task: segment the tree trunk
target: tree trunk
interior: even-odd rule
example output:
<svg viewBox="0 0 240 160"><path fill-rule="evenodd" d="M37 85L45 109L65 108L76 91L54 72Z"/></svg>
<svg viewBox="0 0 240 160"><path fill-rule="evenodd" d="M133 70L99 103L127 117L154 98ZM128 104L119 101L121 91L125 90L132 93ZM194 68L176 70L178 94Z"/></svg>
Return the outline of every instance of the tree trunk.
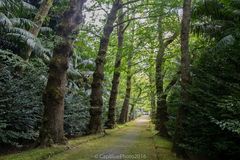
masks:
<svg viewBox="0 0 240 160"><path fill-rule="evenodd" d="M122 55L123 50L124 34L124 24L122 23L124 20L124 16L123 11L124 10L120 9L118 15L118 23L121 24L118 28L118 50L116 56L114 72L113 76L111 94L110 92L109 106L108 115L108 119L106 123L107 128L111 128L110 129L114 128L116 123L115 118L115 112L116 102L117 98L118 90L120 75L120 70Z"/></svg>
<svg viewBox="0 0 240 160"><path fill-rule="evenodd" d="M184 151L181 147L177 146L182 143L184 138L184 121L186 118L186 111L190 98L188 91L187 91L189 86L191 82L190 71L190 64L189 43L189 34L190 30L191 12L191 0L184 0L183 9L182 25L181 32L181 93L182 105L179 106L176 123L176 130L175 134L174 141L173 149L176 151L177 155L183 155L184 157Z"/></svg>
<svg viewBox="0 0 240 160"><path fill-rule="evenodd" d="M136 98L132 103L131 106L132 106L130 110L129 117L129 119L130 121L135 119L135 115L134 110L135 112L135 106L137 103L142 93L142 89L143 88L139 87L139 92Z"/></svg>
<svg viewBox="0 0 240 160"><path fill-rule="evenodd" d="M164 56L165 48L163 38L163 32L162 21L162 17L159 17L158 22L158 36L159 46L158 53L156 59L156 74L155 72L156 78L156 86L157 104L156 123L156 128L161 136L167 137L169 136L168 133L165 122L166 123L168 121L168 117L166 101L166 95L164 95L163 80L163 70Z"/></svg>
<svg viewBox="0 0 240 160"><path fill-rule="evenodd" d="M120 115L118 122L121 124L123 124L127 122L129 117L128 118L129 114L128 116L129 110L129 106L131 95L131 81L132 75L131 71L132 65L132 61L134 49L134 43L135 29L135 25L133 25L132 30L132 49L128 55L128 60L127 58L128 63L127 70L127 74L126 87L125 96L123 104Z"/></svg>
<svg viewBox="0 0 240 160"><path fill-rule="evenodd" d="M152 75L152 68L149 73L149 77L148 75L149 78L150 90L149 94L151 107L151 119L154 124L156 123L156 102L155 89L154 89L155 87L154 82L155 84L154 77Z"/></svg>
<svg viewBox="0 0 240 160"><path fill-rule="evenodd" d="M128 120L129 105L131 94L131 81L132 75L131 71L132 63L132 56L133 56L131 52L128 56L128 63L127 74L126 89L125 96L122 108L119 119L119 123L122 124L126 123Z"/></svg>
<svg viewBox="0 0 240 160"><path fill-rule="evenodd" d="M53 1L54 0L44 0L41 5L34 19L34 22L37 24L31 27L33 28L30 28L29 32L33 34L36 38L37 37L42 26L45 19L48 14L51 7L52 7ZM27 49L26 59L27 61L30 57L32 52L32 49L30 48Z"/></svg>
<svg viewBox="0 0 240 160"><path fill-rule="evenodd" d="M102 109L103 105L102 92L103 92L102 85L104 77L104 67L106 55L108 48L109 39L111 34L113 30L113 25L117 17L117 13L118 11L122 6L121 0L115 0L113 4L112 8L109 14L108 13L107 21L104 27L103 35L101 38L100 42L100 46L96 60L96 68L93 75L92 90L90 98L91 107L90 110L90 118L89 129L89 133L95 134L101 132L102 130Z"/></svg>
<svg viewBox="0 0 240 160"><path fill-rule="evenodd" d="M83 14L82 16L83 5L86 0L70 0L70 8L64 13L62 21L58 29L57 34L62 37L62 42L57 45L54 49L52 58L49 67L49 73L47 85L43 94L44 113L43 118L43 122L42 127L40 131L39 141L41 146L50 146L53 144L57 143L61 144L66 142L66 139L64 135L64 131L63 127L64 121L64 99L66 83L66 75L69 63L69 58L71 57L72 49L72 40L71 35L83 21Z"/></svg>
<svg viewBox="0 0 240 160"><path fill-rule="evenodd" d="M132 106L130 110L129 117L129 121L131 121L135 119L134 111L135 107L135 104L132 104Z"/></svg>

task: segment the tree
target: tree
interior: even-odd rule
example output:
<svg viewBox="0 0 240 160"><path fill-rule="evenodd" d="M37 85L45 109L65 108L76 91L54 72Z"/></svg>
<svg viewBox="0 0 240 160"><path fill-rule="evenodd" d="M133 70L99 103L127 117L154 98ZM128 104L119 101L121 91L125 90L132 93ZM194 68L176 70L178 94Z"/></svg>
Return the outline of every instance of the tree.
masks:
<svg viewBox="0 0 240 160"><path fill-rule="evenodd" d="M155 123L156 117L156 98L155 87L156 89L155 84L155 79L153 75L152 77L152 69L153 68L149 67L149 71L148 76L150 86L149 93L151 108L151 118L153 122L154 123ZM150 58L149 62L151 60Z"/></svg>
<svg viewBox="0 0 240 160"><path fill-rule="evenodd" d="M184 135L184 121L188 104L190 100L190 97L188 92L188 88L191 82L190 71L190 64L189 43L189 34L190 30L191 12L191 0L184 0L183 7L182 27L181 30L181 95L182 105L179 106L177 117L176 126L176 130L174 140L174 149L178 155L184 154L184 152L178 145L183 141Z"/></svg>
<svg viewBox="0 0 240 160"><path fill-rule="evenodd" d="M104 79L104 67L106 55L107 53L110 36L112 32L114 27L113 25L117 17L118 10L122 7L122 1L120 0L115 0L112 6L110 13L108 14L106 23L103 30L103 34L100 41L100 45L97 57L95 61L96 65L96 68L93 75L92 88L91 97L90 95L91 100L90 101L91 105L90 112L90 117L91 115L89 126L89 132L93 134L98 133L102 131L102 109L103 105L102 92L102 83Z"/></svg>
<svg viewBox="0 0 240 160"><path fill-rule="evenodd" d="M139 91L138 92L137 96L135 98L131 104L130 103L131 107L129 115L129 119L130 121L135 119L135 113L134 115L135 106L140 99L142 93L142 89L141 86L137 86Z"/></svg>
<svg viewBox="0 0 240 160"><path fill-rule="evenodd" d="M135 30L135 25L133 25L132 32L132 50L131 48L128 54L127 61L127 71L126 88L125 95L123 104L120 115L119 119L119 123L123 124L127 122L128 122L129 118L129 107L131 95L131 92L132 82L131 82L133 74L132 71L132 61L134 49L133 50L134 46L134 42L135 38L134 40Z"/></svg>
<svg viewBox="0 0 240 160"><path fill-rule="evenodd" d="M164 91L164 63L166 58L165 57L165 51L170 44L175 40L178 34L176 33L175 33L171 36L168 38L164 40L163 35L164 37L164 32L163 21L164 17L162 16L161 15L158 19L158 50L156 58L156 65L155 76L156 82L155 80L156 86L157 103L156 120L156 128L159 132L160 135L164 137L169 137L168 130L167 132L166 122L168 121L167 102L167 93L165 89Z"/></svg>
<svg viewBox="0 0 240 160"><path fill-rule="evenodd" d="M126 87L125 96L121 112L120 114L119 123L123 124L127 122L128 122L129 118L128 115L129 117L129 106L131 94L131 84L132 84L131 80L132 76L131 69L132 53L129 53L128 56L128 63L127 74Z"/></svg>
<svg viewBox="0 0 240 160"><path fill-rule="evenodd" d="M47 85L43 94L44 113L43 118L42 127L40 131L39 142L40 140L40 145L45 146L50 146L56 143L66 143L66 139L64 136L63 122L64 118L64 100L66 81L66 75L69 63L69 58L71 57L73 46L72 48L73 41L72 37L72 33L77 30L79 25L83 22L83 17L82 13L84 4L87 0L70 0L70 8L64 12L63 17L61 23L58 28L57 33L63 40L54 48L53 55L49 67L49 73Z"/></svg>
<svg viewBox="0 0 240 160"><path fill-rule="evenodd" d="M120 69L122 57L123 48L124 38L124 33L127 27L127 25L124 29L124 22L123 24L124 18L123 9L120 9L118 15L118 23L120 24L118 27L118 50L116 56L115 64L114 68L114 72L112 82L112 87L109 100L108 121L107 119L106 126L109 128L114 128L115 126L115 112L116 102L117 98L118 90L120 75Z"/></svg>
<svg viewBox="0 0 240 160"><path fill-rule="evenodd" d="M36 15L35 16L34 21L35 25L32 26L29 31L34 37L37 37L42 26L45 19L48 14L49 11L52 6L53 2L53 0L44 0L41 5ZM27 50L26 59L27 61L30 57L32 52L32 48L28 48Z"/></svg>
<svg viewBox="0 0 240 160"><path fill-rule="evenodd" d="M168 137L168 134L167 129L165 125L165 123L168 119L168 116L166 102L166 95L163 94L164 90L163 85L163 72L164 54L164 49L165 51L164 44L163 35L162 20L163 17L159 17L158 20L158 37L159 47L156 59L156 74L155 72L156 80L156 87L157 103L156 122L156 128L162 136Z"/></svg>

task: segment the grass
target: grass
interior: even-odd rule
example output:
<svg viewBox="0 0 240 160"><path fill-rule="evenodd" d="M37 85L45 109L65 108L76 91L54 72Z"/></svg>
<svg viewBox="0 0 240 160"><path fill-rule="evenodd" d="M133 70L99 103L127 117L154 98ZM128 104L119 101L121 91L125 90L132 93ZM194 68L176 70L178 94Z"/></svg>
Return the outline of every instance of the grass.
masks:
<svg viewBox="0 0 240 160"><path fill-rule="evenodd" d="M0 156L0 160L43 160L48 158L52 156L63 152L67 150L75 147L80 144L88 142L92 140L94 140L103 136L104 135L98 134L100 135L95 135L85 136L71 140L70 140L68 145L56 145L52 147L48 148L38 148L25 151L18 153L2 156Z"/></svg>
<svg viewBox="0 0 240 160"><path fill-rule="evenodd" d="M181 160L181 159L176 157L176 154L171 151L172 149L172 142L165 138L158 136L156 130L155 132L154 127L151 123L150 125L150 129L153 135L152 139L153 139L154 144L158 160Z"/></svg>
<svg viewBox="0 0 240 160"><path fill-rule="evenodd" d="M133 122L129 122L128 124L122 125L117 126L115 129L110 130L106 130L107 134L108 135L93 141L90 141L81 145L77 146L77 147L57 155L50 158L49 160L87 160L96 159L95 157L100 153L101 153L108 150L111 145L118 143L118 142L123 134L125 133L127 129L133 126L134 124Z"/></svg>
<svg viewBox="0 0 240 160"><path fill-rule="evenodd" d="M19 153L11 155L4 156L0 157L0 160L40 160L45 159L54 154L56 154L60 152L62 152L66 149L64 148L66 147L61 146L49 148L41 149L36 149L28 151L26 151Z"/></svg>
<svg viewBox="0 0 240 160"><path fill-rule="evenodd" d="M161 137L157 136L152 124L150 123L146 123L142 126L136 126L134 121L126 124L117 126L115 129L110 130L106 130L107 135L103 137L103 134L99 135L94 135L86 136L70 140L67 146L59 145L54 146L50 148L39 148L0 157L0 160L84 160L99 159L94 156L116 148L123 149L118 153L123 153L128 156L135 156L134 160L135 159L156 160L181 160L176 158L175 154L171 152L172 144L170 141ZM137 136L129 139L130 141L129 145L126 145L126 139L129 143L128 139L122 138L128 133L133 131L138 134Z"/></svg>
<svg viewBox="0 0 240 160"><path fill-rule="evenodd" d="M176 153L171 152L172 146L172 142L167 139L164 138L157 135L157 131L155 131L153 124L150 122L148 126L145 127L146 129L142 131L141 135L139 136L136 144L130 148L129 153L130 154L138 154L143 157L142 160L145 157L148 157L145 159L158 160L182 160L178 158L177 158L175 154Z"/></svg>
<svg viewBox="0 0 240 160"><path fill-rule="evenodd" d="M103 134L98 134L100 135L93 135L85 136L69 140L68 145L56 145L52 147L48 148L38 148L25 151L13 154L8 155L0 156L0 160L44 160L56 155L64 152L68 150L72 150L82 144L85 143L92 141L96 141L97 143L97 139L103 137ZM123 129L129 126L133 123L131 122L128 123L123 125L119 125L114 129L110 130L106 130L107 134L111 134L115 132L120 129L122 130Z"/></svg>

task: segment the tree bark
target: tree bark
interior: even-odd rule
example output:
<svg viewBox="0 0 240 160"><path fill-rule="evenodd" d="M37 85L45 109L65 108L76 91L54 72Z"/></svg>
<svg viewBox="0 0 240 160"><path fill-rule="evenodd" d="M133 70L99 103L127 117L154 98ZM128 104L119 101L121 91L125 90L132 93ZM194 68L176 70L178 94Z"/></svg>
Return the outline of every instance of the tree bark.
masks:
<svg viewBox="0 0 240 160"><path fill-rule="evenodd" d="M189 102L190 98L188 91L188 88L191 82L190 69L190 64L189 43L189 34L190 30L191 12L191 0L184 0L183 7L182 27L181 30L181 83L181 95L182 103L179 107L176 123L176 128L174 140L173 149L176 151L177 155L185 155L184 150L180 147L178 146L183 142L184 136L184 121L186 118L186 114L187 106Z"/></svg>
<svg viewBox="0 0 240 160"><path fill-rule="evenodd" d="M153 123L154 125L156 122L156 92L155 88L156 90L155 74L156 66L155 68L156 64L156 60L155 62L152 62L153 59L155 59L155 54L151 54L149 58L148 62L150 66L148 70L148 76L149 84L150 88L148 94L151 107L151 115L150 113L151 120ZM154 51L155 50L151 49L150 53L154 53Z"/></svg>
<svg viewBox="0 0 240 160"><path fill-rule="evenodd" d="M168 134L167 128L165 123L168 121L168 117L166 101L166 95L164 95L163 80L163 71L164 55L165 49L163 37L163 36L162 17L159 17L158 20L158 37L159 47L156 59L156 74L155 72L156 80L156 89L157 103L156 122L156 130L158 130L160 135L166 137L170 136Z"/></svg>
<svg viewBox="0 0 240 160"><path fill-rule="evenodd" d="M72 45L73 41L71 37L72 33L77 30L79 25L83 22L83 16L82 14L83 6L86 0L70 0L70 8L64 13L62 21L58 28L57 33L62 38L62 42L57 45L54 49L53 54L49 67L49 73L47 85L43 94L44 113L43 118L42 127L40 131L39 141L41 146L50 146L57 143L62 144L66 143L66 139L64 135L64 131L63 127L64 121L64 99L66 83L67 79L66 80L66 75L69 63L69 58L71 57L72 49Z"/></svg>
<svg viewBox="0 0 240 160"><path fill-rule="evenodd" d="M151 107L151 119L154 124L156 123L156 102L155 87L156 89L155 85L155 81L152 73L153 72L151 68L149 71L148 79L149 77L150 90L149 95Z"/></svg>
<svg viewBox="0 0 240 160"><path fill-rule="evenodd" d="M41 5L34 19L34 21L36 25L32 26L29 31L31 33L36 37L37 37L42 26L45 19L48 14L51 7L52 7L53 1L54 0L44 0ZM26 56L26 60L28 60L30 57L32 52L32 48L28 48L26 54L27 52Z"/></svg>
<svg viewBox="0 0 240 160"><path fill-rule="evenodd" d="M132 61L134 49L134 43L135 29L135 25L133 25L132 30L132 49L128 55L127 64L127 73L126 88L124 100L120 115L118 122L118 123L123 124L127 122L128 122L129 118L129 106L131 95L131 89L132 85L131 80L133 75L131 70L132 68Z"/></svg>
<svg viewBox="0 0 240 160"><path fill-rule="evenodd" d="M122 108L119 119L119 123L122 124L126 123L128 120L129 105L131 94L131 84L132 72L131 74L132 61L133 53L129 53L131 54L128 54L128 59L127 74L126 87L125 96Z"/></svg>
<svg viewBox="0 0 240 160"><path fill-rule="evenodd" d="M118 23L120 24L118 27L118 50L116 56L114 72L113 76L111 94L110 92L109 106L108 115L108 119L106 123L107 128L111 128L110 129L114 128L116 124L115 115L116 100L117 100L118 89L120 76L120 69L122 57L123 48L124 36L124 24L122 23L124 20L124 18L123 9L120 9L118 15Z"/></svg>
<svg viewBox="0 0 240 160"><path fill-rule="evenodd" d="M108 13L107 21L104 27L103 35L101 38L100 42L100 46L96 60L96 68L93 75L92 90L90 98L91 107L90 110L90 118L89 129L89 133L95 134L101 132L102 132L102 109L103 105L102 92L102 85L104 78L104 68L105 60L108 48L109 40L111 34L113 30L113 25L117 17L117 13L118 11L122 6L121 0L115 0L113 4L112 8L109 14Z"/></svg>
<svg viewBox="0 0 240 160"><path fill-rule="evenodd" d="M135 104L132 104L129 115L129 121L130 121L134 120L135 116L134 117Z"/></svg>
<svg viewBox="0 0 240 160"><path fill-rule="evenodd" d="M136 98L131 105L132 106L130 110L129 117L129 121L136 119L135 118L135 113L134 115L135 107L135 106L139 99L142 93L142 89L143 88L139 87L139 92Z"/></svg>
<svg viewBox="0 0 240 160"><path fill-rule="evenodd" d="M126 88L125 96L122 108L120 115L119 122L120 124L124 124L124 123L128 122L129 118L128 116L129 110L129 105L131 94L131 77L132 79L131 70L131 58L129 58L128 63L128 72L126 84L127 87Z"/></svg>

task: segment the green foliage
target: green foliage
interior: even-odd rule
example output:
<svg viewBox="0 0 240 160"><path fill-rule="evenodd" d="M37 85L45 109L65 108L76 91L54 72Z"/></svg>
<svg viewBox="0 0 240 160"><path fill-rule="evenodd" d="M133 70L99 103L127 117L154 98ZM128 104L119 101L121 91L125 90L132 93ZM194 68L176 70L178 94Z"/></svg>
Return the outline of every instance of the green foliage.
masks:
<svg viewBox="0 0 240 160"><path fill-rule="evenodd" d="M210 0L204 1L200 0L194 5L193 12L193 33L196 34L192 36L191 49L194 54L191 72L192 78L192 83L189 87L188 91L191 96L191 99L187 105L185 118L183 125L183 143L178 145L189 153L199 156L206 156L212 159L222 159L237 160L240 154L240 150L238 146L240 139L239 125L240 105L239 103L240 99L240 67L239 63L240 57L239 53L240 49L239 42L240 42L239 29L239 15L235 14L240 7L232 4L239 1ZM171 92L168 98L170 120L168 123L168 127L171 135L174 137L175 122L178 106L182 104L180 94L180 83Z"/></svg>
<svg viewBox="0 0 240 160"><path fill-rule="evenodd" d="M66 132L68 136L76 136L86 134L87 130L87 126L89 121L89 99L87 95L86 97L86 92L83 92L81 91L85 89L83 88L79 89L75 89L72 87L71 87L65 99L65 107L64 126L65 132Z"/></svg>
<svg viewBox="0 0 240 160"><path fill-rule="evenodd" d="M42 109L41 96L43 89L45 80L44 76L46 73L46 67L39 61L35 61L31 64L24 64L23 60L19 57L15 55L11 54L5 55L1 54L0 59L1 63L0 76L0 86L1 90L0 97L1 97L0 104L0 143L5 143L15 145L23 144L32 140L35 140L38 136L38 132L40 124L40 120ZM22 72L17 69L20 69L24 67L26 71Z"/></svg>
<svg viewBox="0 0 240 160"><path fill-rule="evenodd" d="M3 0L0 4L0 34L2 35L0 39L0 45L1 49L7 50L11 50L14 53L23 57L25 56L26 49L29 47L33 49L34 53L40 54L43 53L48 53L49 51L42 46L40 40L34 36L28 31L31 27L36 25L31 19L34 15L34 11L36 8L30 4L21 0L16 1L8 0ZM46 28L44 29L45 28L41 29L46 31Z"/></svg>
<svg viewBox="0 0 240 160"><path fill-rule="evenodd" d="M47 67L40 59L34 59L29 63L24 62L22 58L12 53L0 50L0 60L1 64L0 69L0 118L0 144L9 144L17 146L25 145L34 141L37 139L41 122L43 108L42 99L42 94L47 78ZM65 131L67 136L78 136L86 133L89 116L89 104L88 95L85 91L84 86L89 84L85 82L78 85L73 81L70 81L68 87L68 91L65 98L65 125L64 123Z"/></svg>
<svg viewBox="0 0 240 160"><path fill-rule="evenodd" d="M199 155L207 155L213 158L219 156L224 159L237 159L240 153L238 145L240 141L240 131L239 133L240 126L239 124L240 120L239 116L240 112L240 107L239 103L240 99L239 95L240 93L240 88L239 84L240 80L240 75L239 64L237 62L240 58L238 53L239 49L235 44L236 49L227 49L222 52L206 52L201 55L201 59L195 64L192 70L193 78L192 84L189 91L192 98L188 105L186 118L184 124L184 140L183 144L179 144L179 146L183 147L187 152ZM181 105L181 101L179 91L176 87L168 100L169 102L170 121L168 123L169 132L173 135L175 126L175 119L178 106Z"/></svg>
<svg viewBox="0 0 240 160"><path fill-rule="evenodd" d="M239 127L240 117L239 119L240 107L239 103L240 99L239 94L240 96L240 67L238 62L240 59L239 52L240 48L239 43L239 39L235 34L236 40L235 44L227 45L220 50L213 49L218 42L214 44L207 49L203 50L199 58L194 61L192 69L192 83L189 89L189 93L191 94L191 100L188 105L186 113L186 118L184 122L184 139L183 143L178 145L183 148L189 153L193 153L199 155L206 155L212 158L230 159L233 160L240 155L240 150L238 146L240 140ZM182 104L180 99L179 90L175 89L174 93L169 100L169 104L176 104L169 107L172 107L170 115L174 115L176 112L173 108L178 108L177 106ZM169 127L173 127L173 125L169 125Z"/></svg>

